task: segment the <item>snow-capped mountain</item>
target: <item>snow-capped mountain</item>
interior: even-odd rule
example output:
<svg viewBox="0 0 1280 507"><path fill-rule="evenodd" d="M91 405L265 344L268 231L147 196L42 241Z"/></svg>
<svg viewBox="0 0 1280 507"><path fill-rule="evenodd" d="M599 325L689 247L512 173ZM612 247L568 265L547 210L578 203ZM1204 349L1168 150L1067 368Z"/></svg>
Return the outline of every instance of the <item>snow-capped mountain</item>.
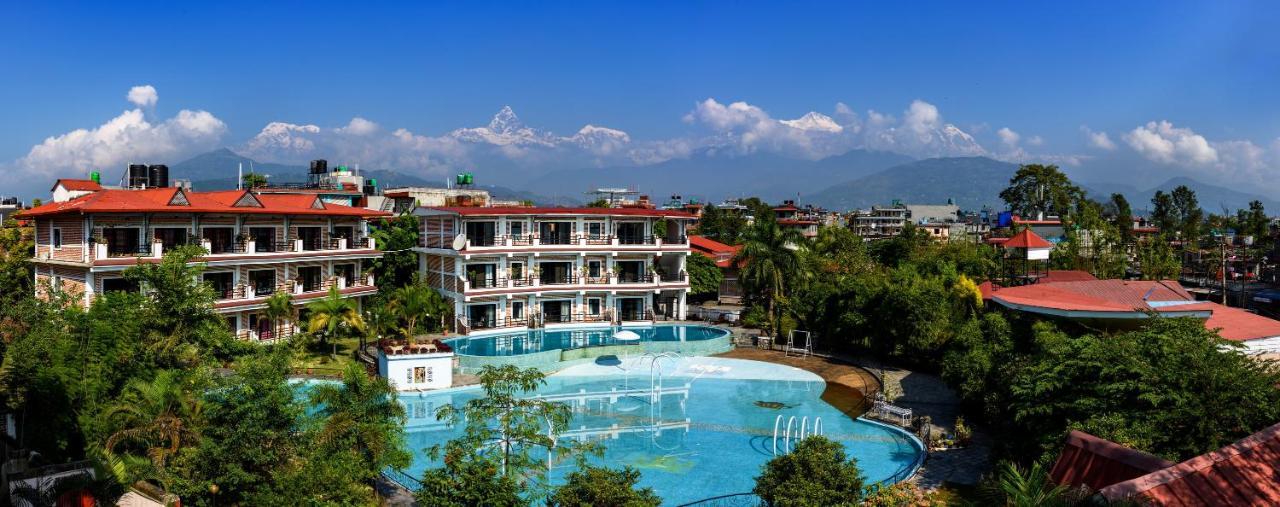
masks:
<svg viewBox="0 0 1280 507"><path fill-rule="evenodd" d="M810 112L799 118L792 120L780 120L781 123L790 127L804 131L823 132L838 133L843 131L843 127L830 117L816 112Z"/></svg>
<svg viewBox="0 0 1280 507"><path fill-rule="evenodd" d="M275 153L296 154L310 152L314 147L314 143L306 136L320 133L321 129L315 125L300 125L281 122L271 122L247 143L247 151L257 153Z"/></svg>
<svg viewBox="0 0 1280 507"><path fill-rule="evenodd" d="M526 126L514 112L510 106L504 106L485 127L455 129L449 136L463 142L486 144L498 146L539 146L553 148L569 145L579 147L593 151L615 152L631 142L630 136L624 131L591 125L586 125L573 136L562 137L541 129Z"/></svg>

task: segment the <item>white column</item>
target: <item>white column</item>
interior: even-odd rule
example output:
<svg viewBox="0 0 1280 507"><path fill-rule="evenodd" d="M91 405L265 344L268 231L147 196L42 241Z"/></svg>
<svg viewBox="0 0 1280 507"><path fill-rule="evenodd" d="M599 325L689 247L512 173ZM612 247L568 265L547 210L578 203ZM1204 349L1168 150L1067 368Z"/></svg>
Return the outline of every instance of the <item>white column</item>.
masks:
<svg viewBox="0 0 1280 507"><path fill-rule="evenodd" d="M678 295L676 312L676 318L679 320L685 320L687 311L686 302L687 290L679 290Z"/></svg>

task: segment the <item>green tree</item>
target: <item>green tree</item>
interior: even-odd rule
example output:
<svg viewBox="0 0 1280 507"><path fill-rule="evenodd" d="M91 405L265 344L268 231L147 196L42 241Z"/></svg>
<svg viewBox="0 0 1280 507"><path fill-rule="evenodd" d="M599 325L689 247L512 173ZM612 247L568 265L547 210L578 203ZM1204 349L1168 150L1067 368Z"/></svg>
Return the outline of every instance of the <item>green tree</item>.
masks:
<svg viewBox="0 0 1280 507"><path fill-rule="evenodd" d="M547 502L549 506L562 507L614 506L625 507L656 507L661 504L661 500L649 487L635 488L641 473L629 466L620 470L583 464L580 469L569 473L564 484L557 488Z"/></svg>
<svg viewBox="0 0 1280 507"><path fill-rule="evenodd" d="M585 205L586 207L591 208L610 208L611 206L608 200L603 198L601 198L590 202Z"/></svg>
<svg viewBox="0 0 1280 507"><path fill-rule="evenodd" d="M6 309L16 304L21 299L29 297L33 294L34 288L33 284L34 274L30 260L34 253L34 235L32 230L15 227L1 227L0 232L0 318L4 318Z"/></svg>
<svg viewBox="0 0 1280 507"><path fill-rule="evenodd" d="M427 329L432 330L440 329L443 319L451 312L451 306L438 291L430 287L422 280L417 282L401 287L392 292L388 307L391 311L403 324L400 332L406 339L413 336L420 330L419 320L425 318L428 323Z"/></svg>
<svg viewBox="0 0 1280 507"><path fill-rule="evenodd" d="M713 299L718 295L721 282L723 281L723 273L713 260L703 255L694 253L686 256L686 268L689 275L690 283L689 297L697 299Z"/></svg>
<svg viewBox="0 0 1280 507"><path fill-rule="evenodd" d="M404 425L406 420L404 407L396 400L396 391L384 377L371 377L359 365L349 365L344 372L341 384L321 384L312 388L309 398L319 420L319 428L315 434L317 449L327 455L345 453L354 458L359 465L355 479L370 484L387 468L402 469L410 465L411 456L405 449Z"/></svg>
<svg viewBox="0 0 1280 507"><path fill-rule="evenodd" d="M1172 190L1171 197L1173 209L1178 221L1178 231L1181 238L1187 241L1199 241L1200 233L1205 212L1200 208L1195 192L1185 185L1181 185Z"/></svg>
<svg viewBox="0 0 1280 507"><path fill-rule="evenodd" d="M535 452L552 453L564 459L594 449L556 440L553 436L567 427L572 414L566 405L527 396L545 382L545 375L535 368L521 369L513 365L484 366L478 374L485 395L468 401L461 408L446 404L437 411L436 418L465 426L464 435L441 446L437 445L429 450L433 458L443 454L445 467L427 471L422 481L424 486L417 494L417 500L425 505L469 505L480 499L496 505L513 505L511 485L517 485L529 498L524 503L546 495L545 466L535 456ZM486 475L490 477L471 484L466 479Z"/></svg>
<svg viewBox="0 0 1280 507"><path fill-rule="evenodd" d="M1133 212L1129 203L1123 194L1119 193L1114 193L1110 195L1109 211L1120 234L1122 241L1127 244L1133 240Z"/></svg>
<svg viewBox="0 0 1280 507"><path fill-rule="evenodd" d="M336 354L336 340L357 333L363 333L365 328L363 319L356 308L356 303L351 299L342 297L336 287L331 287L326 297L317 300L307 305L309 318L308 331L318 338L320 346L330 342L335 348L334 354Z"/></svg>
<svg viewBox="0 0 1280 507"><path fill-rule="evenodd" d="M175 370L164 370L148 381L139 379L130 382L118 401L106 410L104 416L111 431L104 444L104 452L109 456L120 452L148 457L150 468L132 471L131 476L135 479L156 479L164 483L171 481L167 466L169 458L198 443L205 424L203 411L204 405L195 386L203 384L192 378L185 378Z"/></svg>
<svg viewBox="0 0 1280 507"><path fill-rule="evenodd" d="M411 213L405 213L390 219L383 219L374 226L371 235L374 239L376 247L383 252L382 257L374 260L371 267L378 285L380 292L387 293L395 289L411 283L415 280L418 268L418 255L412 249L418 246L419 238L419 219Z"/></svg>
<svg viewBox="0 0 1280 507"><path fill-rule="evenodd" d="M1012 212L1027 217L1035 217L1039 213L1064 217L1069 215L1073 203L1084 196L1082 190L1054 165L1029 164L1021 166L1010 181L1009 186L1000 193L1000 198L1005 201Z"/></svg>
<svg viewBox="0 0 1280 507"><path fill-rule="evenodd" d="M1171 195L1159 190L1154 195L1151 202L1152 206L1151 218L1154 223L1162 234L1172 237L1176 234L1178 227L1178 220Z"/></svg>
<svg viewBox="0 0 1280 507"><path fill-rule="evenodd" d="M754 303L763 305L767 316L766 331L775 334L781 333L780 320L789 289L796 276L800 275L798 250L805 247L805 240L796 229L779 227L770 212L767 216L757 218L755 223L747 229L742 247L731 261L741 266L740 279L744 289Z"/></svg>
<svg viewBox="0 0 1280 507"><path fill-rule="evenodd" d="M225 357L229 354L231 336L223 318L214 312L215 296L210 285L200 282L204 267L198 260L205 252L200 246L184 245L166 252L160 263L141 263L125 270L124 277L142 287L150 304L145 306L148 312L146 320L150 325L151 342L158 353L170 359L173 364L189 365L198 360L201 354L212 353Z"/></svg>
<svg viewBox="0 0 1280 507"><path fill-rule="evenodd" d="M858 504L863 494L864 479L854 458L847 459L843 445L822 436L811 436L801 440L792 452L774 457L764 465L761 475L756 478L756 485L753 492L771 506L853 506Z"/></svg>
<svg viewBox="0 0 1280 507"><path fill-rule="evenodd" d="M1135 253L1135 264L1143 280L1168 280L1175 279L1181 274L1181 262L1167 240L1160 238L1148 238L1138 242Z"/></svg>
<svg viewBox="0 0 1280 507"><path fill-rule="evenodd" d="M242 180L244 188L253 189L264 187L268 185L267 176L264 175L251 172L244 174Z"/></svg>
<svg viewBox="0 0 1280 507"><path fill-rule="evenodd" d="M1029 469L1024 469L1011 462L1003 462L999 468L997 474L982 485L982 495L989 505L999 505L1007 507L1068 507L1076 505L1082 498L1067 487L1057 484L1049 477L1049 473L1038 463L1033 463Z"/></svg>
<svg viewBox="0 0 1280 507"><path fill-rule="evenodd" d="M292 295L286 291L277 291L266 299L264 312L267 319L272 323L272 327L274 331L274 337L278 338L283 336L282 331L286 324L289 324L296 319L296 309L293 303Z"/></svg>
<svg viewBox="0 0 1280 507"><path fill-rule="evenodd" d="M1263 204L1259 200L1254 200L1249 203L1249 208L1245 216L1243 227L1243 233L1254 237L1256 241L1260 241L1269 236L1270 221L1266 214Z"/></svg>

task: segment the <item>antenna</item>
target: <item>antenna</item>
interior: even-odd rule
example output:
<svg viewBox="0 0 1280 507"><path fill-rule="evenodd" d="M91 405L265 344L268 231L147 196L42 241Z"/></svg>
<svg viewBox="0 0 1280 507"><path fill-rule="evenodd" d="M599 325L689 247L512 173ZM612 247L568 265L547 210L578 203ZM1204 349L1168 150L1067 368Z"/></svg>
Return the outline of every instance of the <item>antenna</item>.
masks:
<svg viewBox="0 0 1280 507"><path fill-rule="evenodd" d="M237 184L237 190L242 190L243 174L243 163L242 161L238 163Z"/></svg>

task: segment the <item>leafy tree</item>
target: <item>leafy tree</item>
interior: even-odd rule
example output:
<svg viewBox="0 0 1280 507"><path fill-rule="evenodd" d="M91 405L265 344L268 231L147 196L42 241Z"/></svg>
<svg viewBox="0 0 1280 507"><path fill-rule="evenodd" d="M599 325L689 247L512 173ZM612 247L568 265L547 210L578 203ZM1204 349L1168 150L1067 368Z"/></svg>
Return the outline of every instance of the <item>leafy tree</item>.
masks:
<svg viewBox="0 0 1280 507"><path fill-rule="evenodd" d="M1178 230L1180 237L1187 241L1197 241L1199 238L1204 215L1203 211L1199 206L1195 192L1185 185L1181 185L1172 190L1171 197L1173 209L1178 221Z"/></svg>
<svg viewBox="0 0 1280 507"><path fill-rule="evenodd" d="M389 468L403 469L410 464L411 456L404 449L404 426L406 419L404 407L396 399L396 391L384 377L370 377L361 366L349 365L344 372L341 384L321 384L312 388L309 397L320 423L316 436L317 449L325 455L345 453L354 458L359 466L353 479L372 484L383 470Z"/></svg>
<svg viewBox="0 0 1280 507"><path fill-rule="evenodd" d="M611 206L608 200L603 198L598 199L587 203L585 206L589 208L610 208Z"/></svg>
<svg viewBox="0 0 1280 507"><path fill-rule="evenodd" d="M1122 241L1125 243L1131 242L1133 238L1133 212L1129 203L1123 194L1119 193L1114 193L1110 195L1109 211L1113 218L1113 221L1120 233Z"/></svg>
<svg viewBox="0 0 1280 507"><path fill-rule="evenodd" d="M362 333L365 328L364 320L356 309L356 303L348 298L343 298L336 287L330 287L328 294L323 298L317 300L307 305L309 318L308 331L318 338L319 344L332 343L336 350L336 340L354 333Z"/></svg>
<svg viewBox="0 0 1280 507"><path fill-rule="evenodd" d="M485 396L467 401L461 408L446 404L437 411L436 418L465 425L465 432L461 437L430 449L433 458L443 454L445 467L428 471L423 478L424 487L417 494L417 500L425 505L470 505L479 500L486 504L503 505L524 504L545 494L545 468L533 453L558 451L558 456L565 457L591 450L554 439L553 435L567 427L572 414L566 405L529 397L525 395L545 383L545 375L535 368L521 369L513 365L484 366L478 374ZM513 485L524 491L530 500L512 500ZM487 478L471 483L478 476Z"/></svg>
<svg viewBox="0 0 1280 507"><path fill-rule="evenodd" d="M33 292L34 273L30 260L34 253L34 235L31 228L3 227L0 231L0 308L6 308L17 303L21 299L30 296ZM0 309L0 317L4 314L4 310Z"/></svg>
<svg viewBox="0 0 1280 507"><path fill-rule="evenodd" d="M1027 217L1034 217L1039 213L1064 217L1069 215L1072 204L1083 196L1083 192L1055 165L1028 164L1021 166L1010 181L1009 186L1000 193L1000 198L1005 201L1012 212Z"/></svg>
<svg viewBox="0 0 1280 507"><path fill-rule="evenodd" d="M1172 236L1176 234L1178 227L1178 220L1171 195L1159 190L1154 194L1151 202L1153 207L1151 214L1151 219L1159 229L1161 234Z"/></svg>
<svg viewBox="0 0 1280 507"><path fill-rule="evenodd" d="M1254 200L1249 203L1249 208L1243 220L1243 233L1252 236L1259 241L1269 236L1270 221L1267 216L1263 205L1260 201Z"/></svg>
<svg viewBox="0 0 1280 507"><path fill-rule="evenodd" d="M557 488L548 501L549 506L565 507L588 506L651 507L656 507L661 504L661 499L649 488L635 488L641 473L629 466L619 470L583 464L581 468L568 474L566 483Z"/></svg>
<svg viewBox="0 0 1280 507"><path fill-rule="evenodd" d="M857 506L862 497L864 479L854 458L847 459L843 445L822 436L811 436L800 440L793 452L777 456L764 465L761 475L756 478L756 485L753 492L771 506Z"/></svg>
<svg viewBox="0 0 1280 507"><path fill-rule="evenodd" d="M747 230L742 247L731 261L741 266L740 279L744 289L753 301L764 306L767 318L766 331L770 333L781 334L779 323L788 292L796 276L800 275L799 267L800 261L798 250L805 246L805 240L796 229L779 227L771 215L757 218L755 223Z"/></svg>
<svg viewBox="0 0 1280 507"><path fill-rule="evenodd" d="M251 172L243 175L242 181L245 188L254 189L267 186L268 183L266 175Z"/></svg>
<svg viewBox="0 0 1280 507"><path fill-rule="evenodd" d="M1138 242L1135 254L1136 266L1143 280L1165 280L1176 279L1181 272L1181 262L1166 240L1159 238L1150 238Z"/></svg>
<svg viewBox="0 0 1280 507"><path fill-rule="evenodd" d="M404 213L391 219L383 219L374 226L371 234L378 249L383 252L383 257L373 260L371 268L378 283L380 292L386 293L413 282L418 271L418 256L412 249L418 246L419 238L419 222L417 217L410 213Z"/></svg>
<svg viewBox="0 0 1280 507"><path fill-rule="evenodd" d="M184 503L211 503L214 496L218 502L226 504L246 504L249 498L272 488L279 472L293 466L308 439L302 437L304 408L287 380L290 361L288 349L276 348L240 358L232 374L217 378L203 401L206 425L199 443L192 452L184 454L179 464L182 468L181 479L175 481L172 490L184 499Z"/></svg>
<svg viewBox="0 0 1280 507"><path fill-rule="evenodd" d="M192 364L202 352L211 352L224 357L229 354L231 335L222 317L213 311L215 297L211 286L200 281L204 266L195 262L206 253L199 245L184 245L168 251L159 263L141 263L124 271L124 277L142 287L150 304L145 307L148 312L146 320L151 326L152 341L158 352L168 357L176 364Z"/></svg>
<svg viewBox="0 0 1280 507"><path fill-rule="evenodd" d="M690 283L689 298L708 299L714 298L718 295L720 286L723 280L723 273L713 260L703 255L697 254L686 255L686 268L689 275Z"/></svg>
<svg viewBox="0 0 1280 507"><path fill-rule="evenodd" d="M738 244L742 232L746 227L746 222L741 213L722 209L712 204L708 204L704 207L696 229L698 234L729 245Z"/></svg>

